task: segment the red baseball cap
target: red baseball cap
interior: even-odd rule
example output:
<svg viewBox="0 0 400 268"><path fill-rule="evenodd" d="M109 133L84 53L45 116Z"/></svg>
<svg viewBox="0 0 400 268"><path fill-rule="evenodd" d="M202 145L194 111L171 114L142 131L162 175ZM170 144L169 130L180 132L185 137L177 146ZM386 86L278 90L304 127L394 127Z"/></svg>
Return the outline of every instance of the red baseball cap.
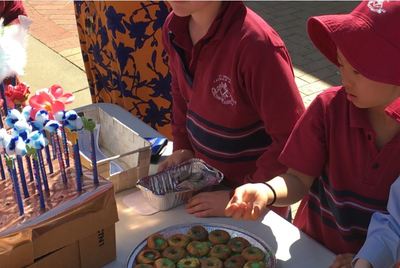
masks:
<svg viewBox="0 0 400 268"><path fill-rule="evenodd" d="M332 62L337 66L337 49L338 47L345 57L356 70L369 79L380 82L400 86L400 1L380 0L373 1L362 1L350 14L325 15L312 17L308 19L308 33L315 46Z"/></svg>

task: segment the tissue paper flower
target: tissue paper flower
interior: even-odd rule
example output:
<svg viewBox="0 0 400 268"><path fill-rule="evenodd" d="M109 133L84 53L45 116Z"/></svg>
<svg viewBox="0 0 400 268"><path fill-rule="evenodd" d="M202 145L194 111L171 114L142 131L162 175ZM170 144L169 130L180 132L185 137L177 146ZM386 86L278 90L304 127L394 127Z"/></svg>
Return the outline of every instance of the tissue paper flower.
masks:
<svg viewBox="0 0 400 268"><path fill-rule="evenodd" d="M74 98L75 97L71 94L73 93L67 93L69 92L64 93L64 89L60 86L56 84L54 85L53 85L49 88L49 92L48 93L53 97L55 101L59 101L65 104L69 104L73 102Z"/></svg>
<svg viewBox="0 0 400 268"><path fill-rule="evenodd" d="M26 100L27 100L30 93L29 88L30 87L23 83L20 83L15 86L11 85L8 85L5 91L6 98L7 104L10 108L13 108L21 106L25 106Z"/></svg>
<svg viewBox="0 0 400 268"><path fill-rule="evenodd" d="M54 119L54 114L65 109L65 104L61 101L55 100L53 96L47 92L42 90L43 91L36 92L36 94L29 99L29 103L32 108L31 113L31 118L35 118L36 114L39 110L43 110L47 111L50 119Z"/></svg>

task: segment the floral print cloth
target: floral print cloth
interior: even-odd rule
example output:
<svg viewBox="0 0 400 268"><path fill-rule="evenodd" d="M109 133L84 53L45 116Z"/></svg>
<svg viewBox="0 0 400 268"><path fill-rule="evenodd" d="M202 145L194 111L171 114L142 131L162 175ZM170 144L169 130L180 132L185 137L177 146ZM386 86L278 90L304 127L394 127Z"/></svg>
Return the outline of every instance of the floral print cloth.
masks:
<svg viewBox="0 0 400 268"><path fill-rule="evenodd" d="M170 76L168 68L168 58L161 41L162 36L161 28L170 10L166 2L145 1L141 2L125 1L75 1L75 10L80 41L83 57L91 94L93 102L104 102L118 104L149 125L167 137L172 138L170 127L171 117L171 109Z"/></svg>

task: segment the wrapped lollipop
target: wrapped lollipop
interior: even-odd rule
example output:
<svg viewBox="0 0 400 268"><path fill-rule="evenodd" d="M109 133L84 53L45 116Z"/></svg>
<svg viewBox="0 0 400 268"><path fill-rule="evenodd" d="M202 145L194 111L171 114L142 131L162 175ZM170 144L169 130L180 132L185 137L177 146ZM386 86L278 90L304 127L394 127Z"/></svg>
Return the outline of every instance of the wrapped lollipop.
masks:
<svg viewBox="0 0 400 268"><path fill-rule="evenodd" d="M41 151L47 145L47 141L43 134L42 135L41 131L36 130L30 133L28 138L27 143L29 147L35 149L33 163L34 161L34 171L35 173L40 171L41 177L43 181L44 189L49 192L49 187L46 174L44 168L43 160L42 156Z"/></svg>
<svg viewBox="0 0 400 268"><path fill-rule="evenodd" d="M63 146L65 158L66 167L68 167L70 166L69 157L69 150L67 142L67 139L65 131L66 117L66 112L64 111L60 111L56 113L55 112L54 116L56 120L60 123L60 128L62 139Z"/></svg>
<svg viewBox="0 0 400 268"><path fill-rule="evenodd" d="M27 141L27 146L28 154L32 156L33 163L34 167L34 174L37 190L39 195L40 205L41 209L44 210L45 208L44 198L42 186L42 180L40 174L40 169L38 159L38 155L37 151L45 147L46 141L43 135L39 131L35 130L29 134ZM48 191L48 186L47 181L43 180L44 186L47 191Z"/></svg>
<svg viewBox="0 0 400 268"><path fill-rule="evenodd" d="M45 110L38 110L35 116L35 119L33 123L34 128L39 131L44 135L45 135L44 128L45 124L49 121L49 113ZM48 144L44 147L46 157L46 161L48 165L49 169L49 174L53 174L53 165L51 160L50 151ZM38 150L39 156L39 162L41 166L42 172L46 173L42 154L42 150L40 150L39 152ZM46 178L48 178L46 174L42 176L46 176Z"/></svg>
<svg viewBox="0 0 400 268"><path fill-rule="evenodd" d="M13 137L5 131L1 131L0 136L1 134L0 140L1 142L0 146L5 149L7 154L5 155L6 159L6 164L12 181L14 192L18 207L20 216L24 214L24 208L21 194L18 180L16 174L17 173L15 167L14 159L14 155L16 150L21 153L25 150L22 145L21 147L20 137ZM26 151L26 145L25 148Z"/></svg>
<svg viewBox="0 0 400 268"><path fill-rule="evenodd" d="M26 147L25 142L28 136L31 131L31 127L28 123L23 115L19 111L15 109L11 109L8 114L6 118L6 124L12 129L11 134L11 139L6 149L16 151L16 157L18 165L19 175L24 195L25 198L29 197L29 194L25 177L25 173L22 158L26 153ZM10 154L9 152L6 153Z"/></svg>
<svg viewBox="0 0 400 268"><path fill-rule="evenodd" d="M32 130L32 126L29 124L32 120L30 116L30 115L32 108L32 107L28 105L23 108L21 113L27 123L30 127L30 131L29 134ZM30 177L30 181L33 181L34 179L33 171L31 161L30 154L26 154L25 156L25 160L28 170Z"/></svg>

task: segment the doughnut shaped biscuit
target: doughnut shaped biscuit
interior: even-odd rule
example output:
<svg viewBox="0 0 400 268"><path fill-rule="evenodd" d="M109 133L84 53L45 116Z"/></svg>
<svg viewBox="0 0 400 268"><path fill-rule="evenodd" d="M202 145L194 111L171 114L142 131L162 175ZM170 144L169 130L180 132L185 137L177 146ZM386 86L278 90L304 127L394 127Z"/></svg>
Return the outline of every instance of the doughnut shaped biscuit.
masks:
<svg viewBox="0 0 400 268"><path fill-rule="evenodd" d="M212 247L209 254L211 257L215 257L221 259L221 260L225 260L230 257L231 253L231 251L229 247L227 245L223 244L217 244Z"/></svg>
<svg viewBox="0 0 400 268"><path fill-rule="evenodd" d="M154 263L154 267L157 268L174 268L176 267L175 263L171 260L167 258L161 258L157 259Z"/></svg>
<svg viewBox="0 0 400 268"><path fill-rule="evenodd" d="M163 250L168 247L168 244L165 238L160 234L153 234L147 238L147 246L151 249L159 250Z"/></svg>
<svg viewBox="0 0 400 268"><path fill-rule="evenodd" d="M138 254L137 259L136 259L138 263L145 264L153 264L156 259L160 258L160 254L157 250L149 249L144 249Z"/></svg>
<svg viewBox="0 0 400 268"><path fill-rule="evenodd" d="M177 268L200 268L200 262L198 258L194 258L192 257L190 258L184 258L180 260L177 264Z"/></svg>
<svg viewBox="0 0 400 268"><path fill-rule="evenodd" d="M244 257L240 255L234 255L228 258L228 259L224 261L224 268L242 268L246 261Z"/></svg>
<svg viewBox="0 0 400 268"><path fill-rule="evenodd" d="M169 245L175 247L180 247L185 248L191 240L189 236L184 234L175 234L170 237L169 236L168 241L167 239Z"/></svg>
<svg viewBox="0 0 400 268"><path fill-rule="evenodd" d="M243 267L244 268L267 268L266 265L267 264L263 261L248 261L248 263L247 261Z"/></svg>
<svg viewBox="0 0 400 268"><path fill-rule="evenodd" d="M186 248L186 249L190 255L197 257L201 257L207 255L209 252L211 247L209 242L195 241L191 241L193 242L190 242Z"/></svg>
<svg viewBox="0 0 400 268"><path fill-rule="evenodd" d="M206 241L208 238L208 232L203 226L199 225L196 225L191 227L187 234L192 239L190 240L199 241Z"/></svg>
<svg viewBox="0 0 400 268"><path fill-rule="evenodd" d="M251 246L244 249L241 254L247 261L259 261L264 260L265 256L264 252L260 249L256 247L252 246Z"/></svg>
<svg viewBox="0 0 400 268"><path fill-rule="evenodd" d="M215 257L207 257L209 258L204 258L200 260L201 264L201 268L223 268L223 262L219 259Z"/></svg>
<svg viewBox="0 0 400 268"><path fill-rule="evenodd" d="M226 244L230 239L230 234L224 230L221 230L218 229L211 231L208 236L208 238L212 244Z"/></svg>
<svg viewBox="0 0 400 268"><path fill-rule="evenodd" d="M228 243L227 244L230 248L232 252L236 253L240 253L246 248L250 246L250 244L245 238L239 237L235 237L231 239L230 239Z"/></svg>
<svg viewBox="0 0 400 268"><path fill-rule="evenodd" d="M150 264L144 264L140 263L139 264L135 264L134 263L133 268L152 268L154 267Z"/></svg>
<svg viewBox="0 0 400 268"><path fill-rule="evenodd" d="M162 255L162 256L171 260L176 263L177 262L181 259L186 257L186 252L184 248L178 247L174 247L170 246L163 250Z"/></svg>

